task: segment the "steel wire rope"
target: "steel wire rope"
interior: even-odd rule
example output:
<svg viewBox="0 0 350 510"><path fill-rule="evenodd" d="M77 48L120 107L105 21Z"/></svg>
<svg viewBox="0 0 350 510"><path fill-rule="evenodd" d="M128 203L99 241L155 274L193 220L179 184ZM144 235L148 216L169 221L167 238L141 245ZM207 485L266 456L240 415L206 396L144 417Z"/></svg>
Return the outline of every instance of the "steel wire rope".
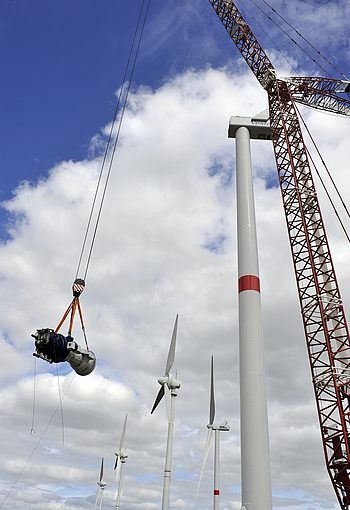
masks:
<svg viewBox="0 0 350 510"><path fill-rule="evenodd" d="M312 55L306 50L283 28L270 16L266 13L262 7L257 4L255 0L248 0L256 7L282 32L302 51L327 75L328 74L326 69L318 62L314 59Z"/></svg>
<svg viewBox="0 0 350 510"><path fill-rule="evenodd" d="M247 14L251 16L250 17L254 19L255 23L257 24L261 31L277 50L281 55L282 57L295 73L297 74L297 71L292 63L288 58L284 51L278 46L272 38L263 27L263 26L258 20L256 16L252 13L245 9L245 7L241 5L240 10L244 13L248 13L244 15L248 18Z"/></svg>
<svg viewBox="0 0 350 510"><path fill-rule="evenodd" d="M20 479L29 463L38 447L41 441L45 435L55 416L60 407L60 403L58 403L51 417L43 431L35 444L33 449L13 483L4 498L0 504L0 508L3 508L4 505L13 491ZM76 374L72 371L72 377L62 397L62 402L65 397L73 381Z"/></svg>
<svg viewBox="0 0 350 510"><path fill-rule="evenodd" d="M103 205L107 188L116 151L119 139L120 132L125 112L129 94L135 69L143 34L151 0L148 0L142 24L138 42L135 55L127 88L122 108L119 122L114 144L113 147L107 174L99 209L94 230L89 252L84 275L84 279L85 281L89 267L92 253L95 241L101 215Z"/></svg>
<svg viewBox="0 0 350 510"><path fill-rule="evenodd" d="M34 357L33 379L33 399L32 414L32 418L31 425L30 434L34 434L36 433L34 425L35 421L36 401L36 357Z"/></svg>
<svg viewBox="0 0 350 510"><path fill-rule="evenodd" d="M315 148L317 153L321 160L325 168L335 190L349 218L350 218L350 214L348 209L330 172L321 154L311 133L296 104L294 104L297 112ZM335 214L346 237L350 244L350 237L333 200L321 175L309 150L306 148L307 153L310 160L314 168L323 188L330 203Z"/></svg>
<svg viewBox="0 0 350 510"><path fill-rule="evenodd" d="M64 420L63 405L62 400L62 396L60 383L58 370L58 366L56 363L56 376L58 388L59 403L60 409L61 424L62 432L62 443L63 447L65 443L65 439Z"/></svg>
<svg viewBox="0 0 350 510"><path fill-rule="evenodd" d="M344 78L349 81L349 78L327 57L316 47L307 39L296 29L274 8L265 0L260 0L268 7L281 19L297 34L317 53L337 72Z"/></svg>
<svg viewBox="0 0 350 510"><path fill-rule="evenodd" d="M341 195L337 186L334 180L324 159L318 148L318 147L304 119L301 114L299 109L295 103L295 105L296 109L309 136L325 169L340 200L347 215L350 219L350 212L344 200Z"/></svg>
<svg viewBox="0 0 350 510"><path fill-rule="evenodd" d="M85 232L77 267L75 279L77 279L85 249L94 211L95 209L97 198L100 187L101 181L110 147L120 105L123 94L131 59L133 53L143 11L145 2L147 0L142 0L142 1L130 49L122 80L122 84L119 90L119 92L113 118L108 137L101 166L94 196Z"/></svg>

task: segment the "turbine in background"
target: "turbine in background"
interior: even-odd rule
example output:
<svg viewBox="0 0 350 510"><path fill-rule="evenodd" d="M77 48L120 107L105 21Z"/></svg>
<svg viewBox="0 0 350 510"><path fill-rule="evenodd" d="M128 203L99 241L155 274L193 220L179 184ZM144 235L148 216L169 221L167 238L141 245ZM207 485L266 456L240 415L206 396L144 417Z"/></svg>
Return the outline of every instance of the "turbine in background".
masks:
<svg viewBox="0 0 350 510"><path fill-rule="evenodd" d="M177 379L172 377L170 371L174 362L178 320L178 314L176 318L171 341L166 364L164 376L159 378L158 381L161 386L154 403L151 413L152 414L162 399L165 394L168 418L168 429L166 453L164 472L163 492L162 503L162 510L168 510L169 504L170 483L171 477L172 451L175 408L175 398L177 395L177 390L180 388L181 384Z"/></svg>
<svg viewBox="0 0 350 510"><path fill-rule="evenodd" d="M125 435L126 431L127 419L127 413L125 417L121 438L120 441L119 450L115 453L116 459L114 468L116 471L117 493L116 502L116 507L115 505L116 510L119 510L120 506L120 501L122 492L123 478L123 473L124 465L128 456L125 448L124 447ZM120 461L118 465L118 460Z"/></svg>
<svg viewBox="0 0 350 510"><path fill-rule="evenodd" d="M102 506L103 497L105 486L106 488L106 483L103 479L103 473L104 459L102 456L101 464L99 481L97 482L98 488L95 504L95 509L97 509L101 510Z"/></svg>
<svg viewBox="0 0 350 510"><path fill-rule="evenodd" d="M213 430L215 439L214 444L214 475L213 510L219 510L220 506L220 431L230 431L227 420L220 425L214 424L215 412L214 378L213 367L213 356L211 356L211 365L210 388L209 420L209 422L207 426L208 430L204 452L202 465L199 479L196 497L198 497L199 490L204 470L210 449Z"/></svg>

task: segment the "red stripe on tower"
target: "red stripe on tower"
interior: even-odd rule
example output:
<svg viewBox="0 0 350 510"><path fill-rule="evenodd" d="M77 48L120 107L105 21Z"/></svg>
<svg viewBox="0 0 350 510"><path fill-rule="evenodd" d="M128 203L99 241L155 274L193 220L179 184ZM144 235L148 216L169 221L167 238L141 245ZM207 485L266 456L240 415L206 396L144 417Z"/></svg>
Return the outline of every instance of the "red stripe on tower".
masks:
<svg viewBox="0 0 350 510"><path fill-rule="evenodd" d="M216 489L214 489L214 494L215 496L219 496L220 494L220 490Z"/></svg>
<svg viewBox="0 0 350 510"><path fill-rule="evenodd" d="M239 294L240 293L244 291L249 290L255 291L260 293L260 281L258 277L254 275L245 275L241 277L240 277L238 281Z"/></svg>

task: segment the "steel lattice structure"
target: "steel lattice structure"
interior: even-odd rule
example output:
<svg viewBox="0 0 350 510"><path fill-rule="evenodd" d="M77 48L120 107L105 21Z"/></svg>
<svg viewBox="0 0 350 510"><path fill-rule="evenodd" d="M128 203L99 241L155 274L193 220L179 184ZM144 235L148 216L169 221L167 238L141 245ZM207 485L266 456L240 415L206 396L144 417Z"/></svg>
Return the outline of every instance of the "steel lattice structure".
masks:
<svg viewBox="0 0 350 510"><path fill-rule="evenodd" d="M342 95L350 90L349 82L330 78L312 77L277 78L274 67L233 0L208 0L243 57L268 95L273 144L296 278L321 432L327 468L342 510L350 510L350 346L349 332L313 178L295 104L297 102L316 108L344 115L350 115L350 101Z"/></svg>

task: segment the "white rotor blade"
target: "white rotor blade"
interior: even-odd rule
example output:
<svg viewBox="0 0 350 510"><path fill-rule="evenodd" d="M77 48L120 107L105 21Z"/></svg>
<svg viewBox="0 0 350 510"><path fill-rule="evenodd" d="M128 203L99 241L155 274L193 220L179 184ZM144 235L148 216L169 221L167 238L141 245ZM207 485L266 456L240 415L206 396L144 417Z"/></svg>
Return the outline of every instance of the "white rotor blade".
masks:
<svg viewBox="0 0 350 510"><path fill-rule="evenodd" d="M120 501L122 494L123 476L123 464L121 464L120 469L120 473L118 486L117 490L116 507L116 508L120 508Z"/></svg>
<svg viewBox="0 0 350 510"><path fill-rule="evenodd" d="M101 495L100 500L99 510L101 510L102 506L103 495L104 493L105 492L101 491Z"/></svg>
<svg viewBox="0 0 350 510"><path fill-rule="evenodd" d="M169 375L172 366L174 362L175 355L176 341L177 331L178 319L178 315L176 315L176 317L173 332L169 350L166 365L165 371L165 375Z"/></svg>
<svg viewBox="0 0 350 510"><path fill-rule="evenodd" d="M165 398L166 402L167 414L168 418L168 422L170 422L171 416L171 393L167 383L165 383L163 384L164 388Z"/></svg>
<svg viewBox="0 0 350 510"><path fill-rule="evenodd" d="M209 418L209 424L213 424L215 416L215 402L214 387L214 383L213 362L213 354L211 357L211 369L210 390L210 397Z"/></svg>
<svg viewBox="0 0 350 510"><path fill-rule="evenodd" d="M97 506L100 498L101 492L102 492L100 488L98 488L98 489L95 502L94 508L97 509Z"/></svg>
<svg viewBox="0 0 350 510"><path fill-rule="evenodd" d="M122 448L124 444L125 436L127 421L127 417L128 415L126 414L123 427L120 443L120 447L119 450L121 451Z"/></svg>
<svg viewBox="0 0 350 510"><path fill-rule="evenodd" d="M116 482L118 485L118 480L120 475L121 463L122 462L118 462L118 464L115 470L116 471L115 475L116 473Z"/></svg>
<svg viewBox="0 0 350 510"><path fill-rule="evenodd" d="M199 491L204 471L208 456L211 444L212 433L213 429L211 427L208 431L205 446L203 457L202 465L196 493L196 500L198 497Z"/></svg>

